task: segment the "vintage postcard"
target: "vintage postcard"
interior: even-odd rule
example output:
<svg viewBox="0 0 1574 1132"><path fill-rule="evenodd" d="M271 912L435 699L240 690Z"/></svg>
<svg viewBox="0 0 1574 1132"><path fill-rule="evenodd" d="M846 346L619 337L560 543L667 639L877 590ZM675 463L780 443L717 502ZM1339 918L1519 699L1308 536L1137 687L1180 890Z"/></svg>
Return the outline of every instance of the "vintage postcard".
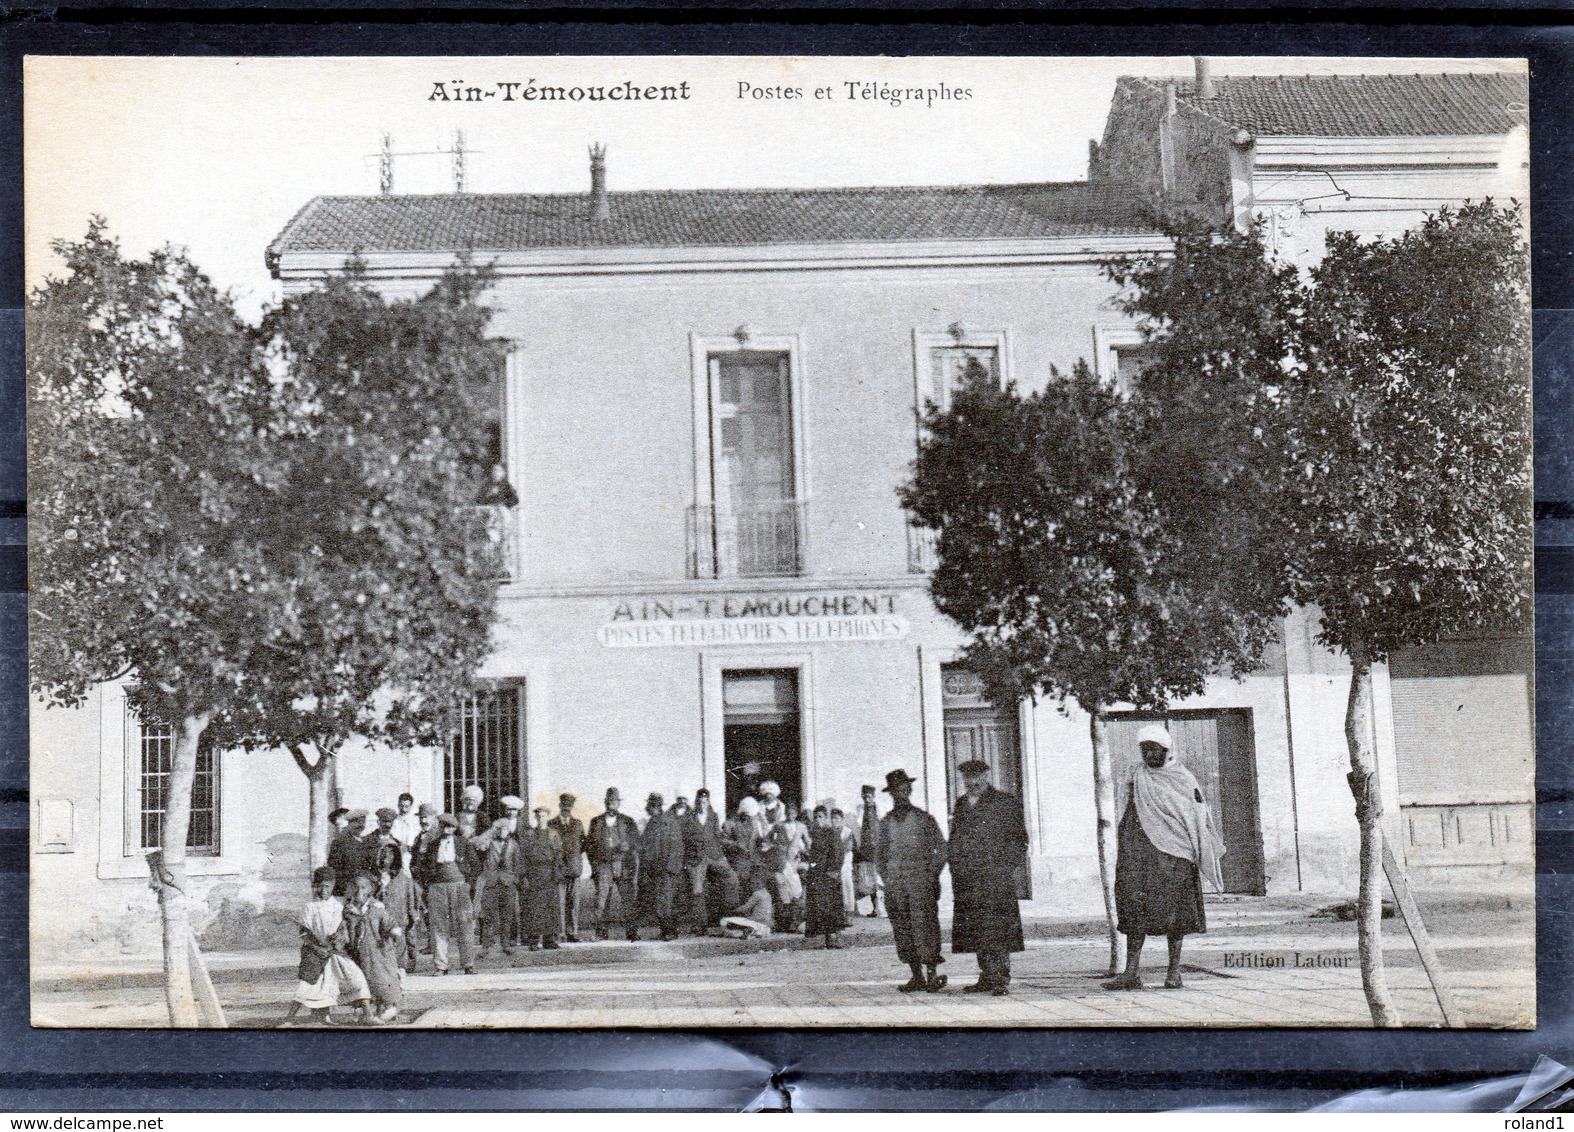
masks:
<svg viewBox="0 0 1574 1132"><path fill-rule="evenodd" d="M1280 58L136 58L30 57L24 78L31 524L31 1018L41 1027L1531 1027L1535 1026L1533 664L1529 618L1528 72L1519 60Z"/></svg>

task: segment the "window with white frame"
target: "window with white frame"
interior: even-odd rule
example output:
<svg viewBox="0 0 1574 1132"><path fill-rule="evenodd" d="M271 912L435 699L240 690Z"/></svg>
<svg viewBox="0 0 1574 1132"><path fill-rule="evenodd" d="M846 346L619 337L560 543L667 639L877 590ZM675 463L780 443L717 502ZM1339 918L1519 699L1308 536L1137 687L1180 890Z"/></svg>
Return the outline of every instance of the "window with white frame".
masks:
<svg viewBox="0 0 1574 1132"><path fill-rule="evenodd" d="M694 339L698 372L696 502L689 515L689 574L696 578L794 576L803 570L805 502L802 496L801 439L796 413L795 339L740 334L729 340Z"/></svg>
<svg viewBox="0 0 1574 1132"><path fill-rule="evenodd" d="M931 405L943 410L949 406L953 393L968 382L983 380L999 386L1010 373L1006 334L1002 331L978 333L957 323L940 332L914 330L914 352L916 407L921 416ZM910 573L930 573L936 565L935 532L908 525L907 530L907 568Z"/></svg>
<svg viewBox="0 0 1574 1132"><path fill-rule="evenodd" d="M1130 394L1139 375L1156 359L1156 349L1134 325L1098 327L1094 329L1094 356L1096 373L1106 384L1122 394Z"/></svg>
<svg viewBox="0 0 1574 1132"><path fill-rule="evenodd" d="M143 720L135 714L128 716L128 790L126 850L128 854L159 848L162 844L164 820L169 800L169 784L174 760L175 730L171 724ZM220 851L219 757L209 744L205 742L199 744L192 796L186 851L197 856L218 856Z"/></svg>
<svg viewBox="0 0 1574 1132"><path fill-rule="evenodd" d="M1006 335L1002 332L979 333L955 325L943 332L914 331L917 407L920 413L931 403L943 409L949 405L952 393L970 380L985 379L997 384L1003 381L1009 368L1006 347Z"/></svg>

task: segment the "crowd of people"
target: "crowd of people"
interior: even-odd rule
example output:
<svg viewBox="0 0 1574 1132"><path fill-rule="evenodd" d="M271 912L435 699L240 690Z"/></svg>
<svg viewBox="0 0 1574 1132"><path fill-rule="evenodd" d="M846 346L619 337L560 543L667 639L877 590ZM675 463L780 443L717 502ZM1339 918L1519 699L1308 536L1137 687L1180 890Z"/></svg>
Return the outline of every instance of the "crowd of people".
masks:
<svg viewBox="0 0 1574 1132"><path fill-rule="evenodd" d="M1005 996L1011 980L1010 955L1025 949L1018 901L1028 842L1020 800L990 785L989 765L974 759L958 767L964 788L951 815L949 845L934 817L911 803L914 780L901 769L885 775L891 809L881 817L875 787L867 784L852 816L830 802L814 807L806 820L775 782L764 781L723 820L705 788L669 803L658 793L647 796L643 824L623 812L619 789L607 789L602 812L585 824L574 815L575 795L561 794L557 813L505 795L491 818L481 788L466 786L458 813L446 813L402 793L393 809L335 811L327 864L312 873L312 899L302 913L299 982L290 1018L304 1009L326 1022L334 1005L355 1004L365 1025L397 1019L404 974L418 972L427 956L439 976L457 967L468 973L496 947L506 956L580 943L581 881L588 869L593 898L588 927L599 941L618 933L635 942L650 927L665 941L687 934L759 938L775 933L801 933L810 945L836 949L852 915L879 916L882 892L897 952L912 974L899 990L937 992L946 986L939 911L940 873L950 867L953 897L952 952L976 954L980 976L966 991ZM1118 917L1128 940L1128 967L1107 989L1139 989L1142 942L1151 933L1168 937L1171 963L1165 986L1179 987L1181 938L1205 928L1200 881L1217 881L1219 852L1197 781L1170 756L1168 733L1152 725L1138 736L1143 758L1123 784L1116 892Z"/></svg>

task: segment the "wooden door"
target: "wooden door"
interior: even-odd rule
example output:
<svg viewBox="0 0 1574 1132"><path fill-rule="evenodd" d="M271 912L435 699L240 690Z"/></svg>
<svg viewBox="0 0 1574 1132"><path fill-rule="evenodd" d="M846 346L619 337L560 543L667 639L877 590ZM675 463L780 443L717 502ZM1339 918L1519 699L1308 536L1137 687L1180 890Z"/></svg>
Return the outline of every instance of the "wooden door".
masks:
<svg viewBox="0 0 1574 1132"><path fill-rule="evenodd" d="M1224 841L1226 851L1221 862L1225 892L1262 896L1265 886L1250 713L1244 710L1174 712L1167 719L1174 754L1197 780L1209 808L1214 827ZM1112 715L1108 732L1116 781L1123 781L1125 772L1142 758L1136 737L1144 722L1165 721L1166 717L1134 714ZM1117 806L1123 806L1125 799L1117 799Z"/></svg>
<svg viewBox="0 0 1574 1132"><path fill-rule="evenodd" d="M944 717L949 808L953 811L963 789L958 766L979 758L990 766L991 784L1022 801L1022 780L1018 721L992 708L946 709ZM1024 867L1018 893L1019 899L1031 899L1030 869Z"/></svg>

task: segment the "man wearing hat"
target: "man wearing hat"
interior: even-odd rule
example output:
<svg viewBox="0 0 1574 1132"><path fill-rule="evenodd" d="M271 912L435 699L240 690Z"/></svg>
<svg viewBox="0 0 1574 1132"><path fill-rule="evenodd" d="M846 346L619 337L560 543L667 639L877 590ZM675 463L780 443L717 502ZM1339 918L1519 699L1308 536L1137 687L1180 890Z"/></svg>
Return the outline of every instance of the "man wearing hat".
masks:
<svg viewBox="0 0 1574 1132"><path fill-rule="evenodd" d="M327 858L327 867L334 869L336 878L333 896L344 897L362 865L364 849L362 843L368 813L363 809L344 810L342 814L344 826L331 842Z"/></svg>
<svg viewBox="0 0 1574 1132"><path fill-rule="evenodd" d="M1129 768L1117 790L1117 806L1123 810L1118 826L1115 895L1118 930L1127 936L1126 966L1121 975L1101 985L1108 990L1137 990L1143 987L1140 971L1141 954L1147 935L1164 935L1168 945L1168 972L1163 986L1172 990L1182 988L1181 955L1184 935L1206 932L1203 885L1222 892L1220 861L1224 849L1213 827L1208 807L1195 777L1172 756L1170 735L1161 723L1144 724L1137 735L1142 760Z"/></svg>
<svg viewBox="0 0 1574 1132"><path fill-rule="evenodd" d="M663 796L652 792L648 797L646 807L648 819L640 838L638 885L641 921L658 925L661 940L671 940L676 934L675 901L683 866L683 842L679 818L666 810Z"/></svg>
<svg viewBox="0 0 1574 1132"><path fill-rule="evenodd" d="M457 945L461 965L466 973L473 973L475 961L473 933L474 922L468 879L479 871L475 852L468 839L458 835L459 822L455 815L444 813L436 817L436 837L423 836L414 864L415 878L425 886L429 925L437 974L446 975L450 965L450 947Z"/></svg>
<svg viewBox="0 0 1574 1132"><path fill-rule="evenodd" d="M519 937L520 913L519 885L522 868L521 848L517 828L524 801L516 796L506 796L500 800L505 813L471 843L481 857L481 874L477 881L477 903L479 908L481 957L486 957L495 938L505 955L512 954L515 941Z"/></svg>
<svg viewBox="0 0 1574 1132"><path fill-rule="evenodd" d="M392 834L392 827L397 815L393 808L383 807L375 811L376 825L367 835L362 844L362 870L376 874L380 871L386 849L399 858L402 866L403 854Z"/></svg>
<svg viewBox="0 0 1574 1132"><path fill-rule="evenodd" d="M879 839L879 819L876 787L871 784L861 786L861 799L853 853L854 899L850 910L856 915L859 901L866 897L870 899L869 918L879 917L879 881L876 861Z"/></svg>
<svg viewBox="0 0 1574 1132"><path fill-rule="evenodd" d="M712 806L710 791L703 787L696 791L694 808L682 821L684 868L687 875L691 925L696 934L704 934L711 925L711 903L715 904L718 913L725 914L739 903L739 879L728 861L722 838L720 818Z"/></svg>
<svg viewBox="0 0 1574 1132"><path fill-rule="evenodd" d="M948 980L935 969L943 961L938 913L939 876L946 864L946 844L935 818L911 804L911 796L914 780L900 768L887 774L885 790L892 795L894 809L881 820L876 864L886 892L886 906L900 960L908 964L912 978L898 989L908 993L920 990L940 991Z"/></svg>
<svg viewBox="0 0 1574 1132"><path fill-rule="evenodd" d="M426 896L425 879L416 871L416 863L427 849L439 839L442 828L438 820L439 812L433 803L422 803L417 811L418 833L412 844L407 865L415 885L418 913L426 932L422 954L433 954L433 934L430 923L430 911Z"/></svg>
<svg viewBox="0 0 1574 1132"><path fill-rule="evenodd" d="M572 793L562 793L559 799L559 812L548 825L558 836L561 846L561 855L557 872L557 888L559 907L559 935L565 943L578 943L577 914L577 890L583 865L585 826L572 814L576 799Z"/></svg>
<svg viewBox="0 0 1574 1132"><path fill-rule="evenodd" d="M773 827L787 820L786 806L781 799L781 787L771 779L760 783L757 789L760 807L760 816L768 827Z"/></svg>
<svg viewBox="0 0 1574 1132"><path fill-rule="evenodd" d="M598 939L608 939L612 895L617 892L621 921L631 941L638 939L635 899L640 831L634 819L620 812L621 796L617 788L608 788L605 797L605 811L591 820L585 840L586 854L592 867L596 894L596 927Z"/></svg>
<svg viewBox="0 0 1574 1132"><path fill-rule="evenodd" d="M534 820L530 828L521 833L521 861L523 885L521 932L531 950L558 948L557 936L560 913L557 882L562 860L562 848L560 836L550 826L551 809L540 805L533 812Z"/></svg>
<svg viewBox="0 0 1574 1132"><path fill-rule="evenodd" d="M466 838L474 838L484 831L482 808L485 798L484 790L478 785L470 784L465 787L461 793L460 808L456 816L459 823L459 833Z"/></svg>
<svg viewBox="0 0 1574 1132"><path fill-rule="evenodd" d="M964 988L966 992L1006 995L1010 980L1010 953L1025 950L1018 900L1018 873L1025 865L1027 837L1019 799L991 785L989 765L975 758L958 766L964 789L953 812L948 857L954 897L952 953L976 952L980 970L978 982Z"/></svg>

